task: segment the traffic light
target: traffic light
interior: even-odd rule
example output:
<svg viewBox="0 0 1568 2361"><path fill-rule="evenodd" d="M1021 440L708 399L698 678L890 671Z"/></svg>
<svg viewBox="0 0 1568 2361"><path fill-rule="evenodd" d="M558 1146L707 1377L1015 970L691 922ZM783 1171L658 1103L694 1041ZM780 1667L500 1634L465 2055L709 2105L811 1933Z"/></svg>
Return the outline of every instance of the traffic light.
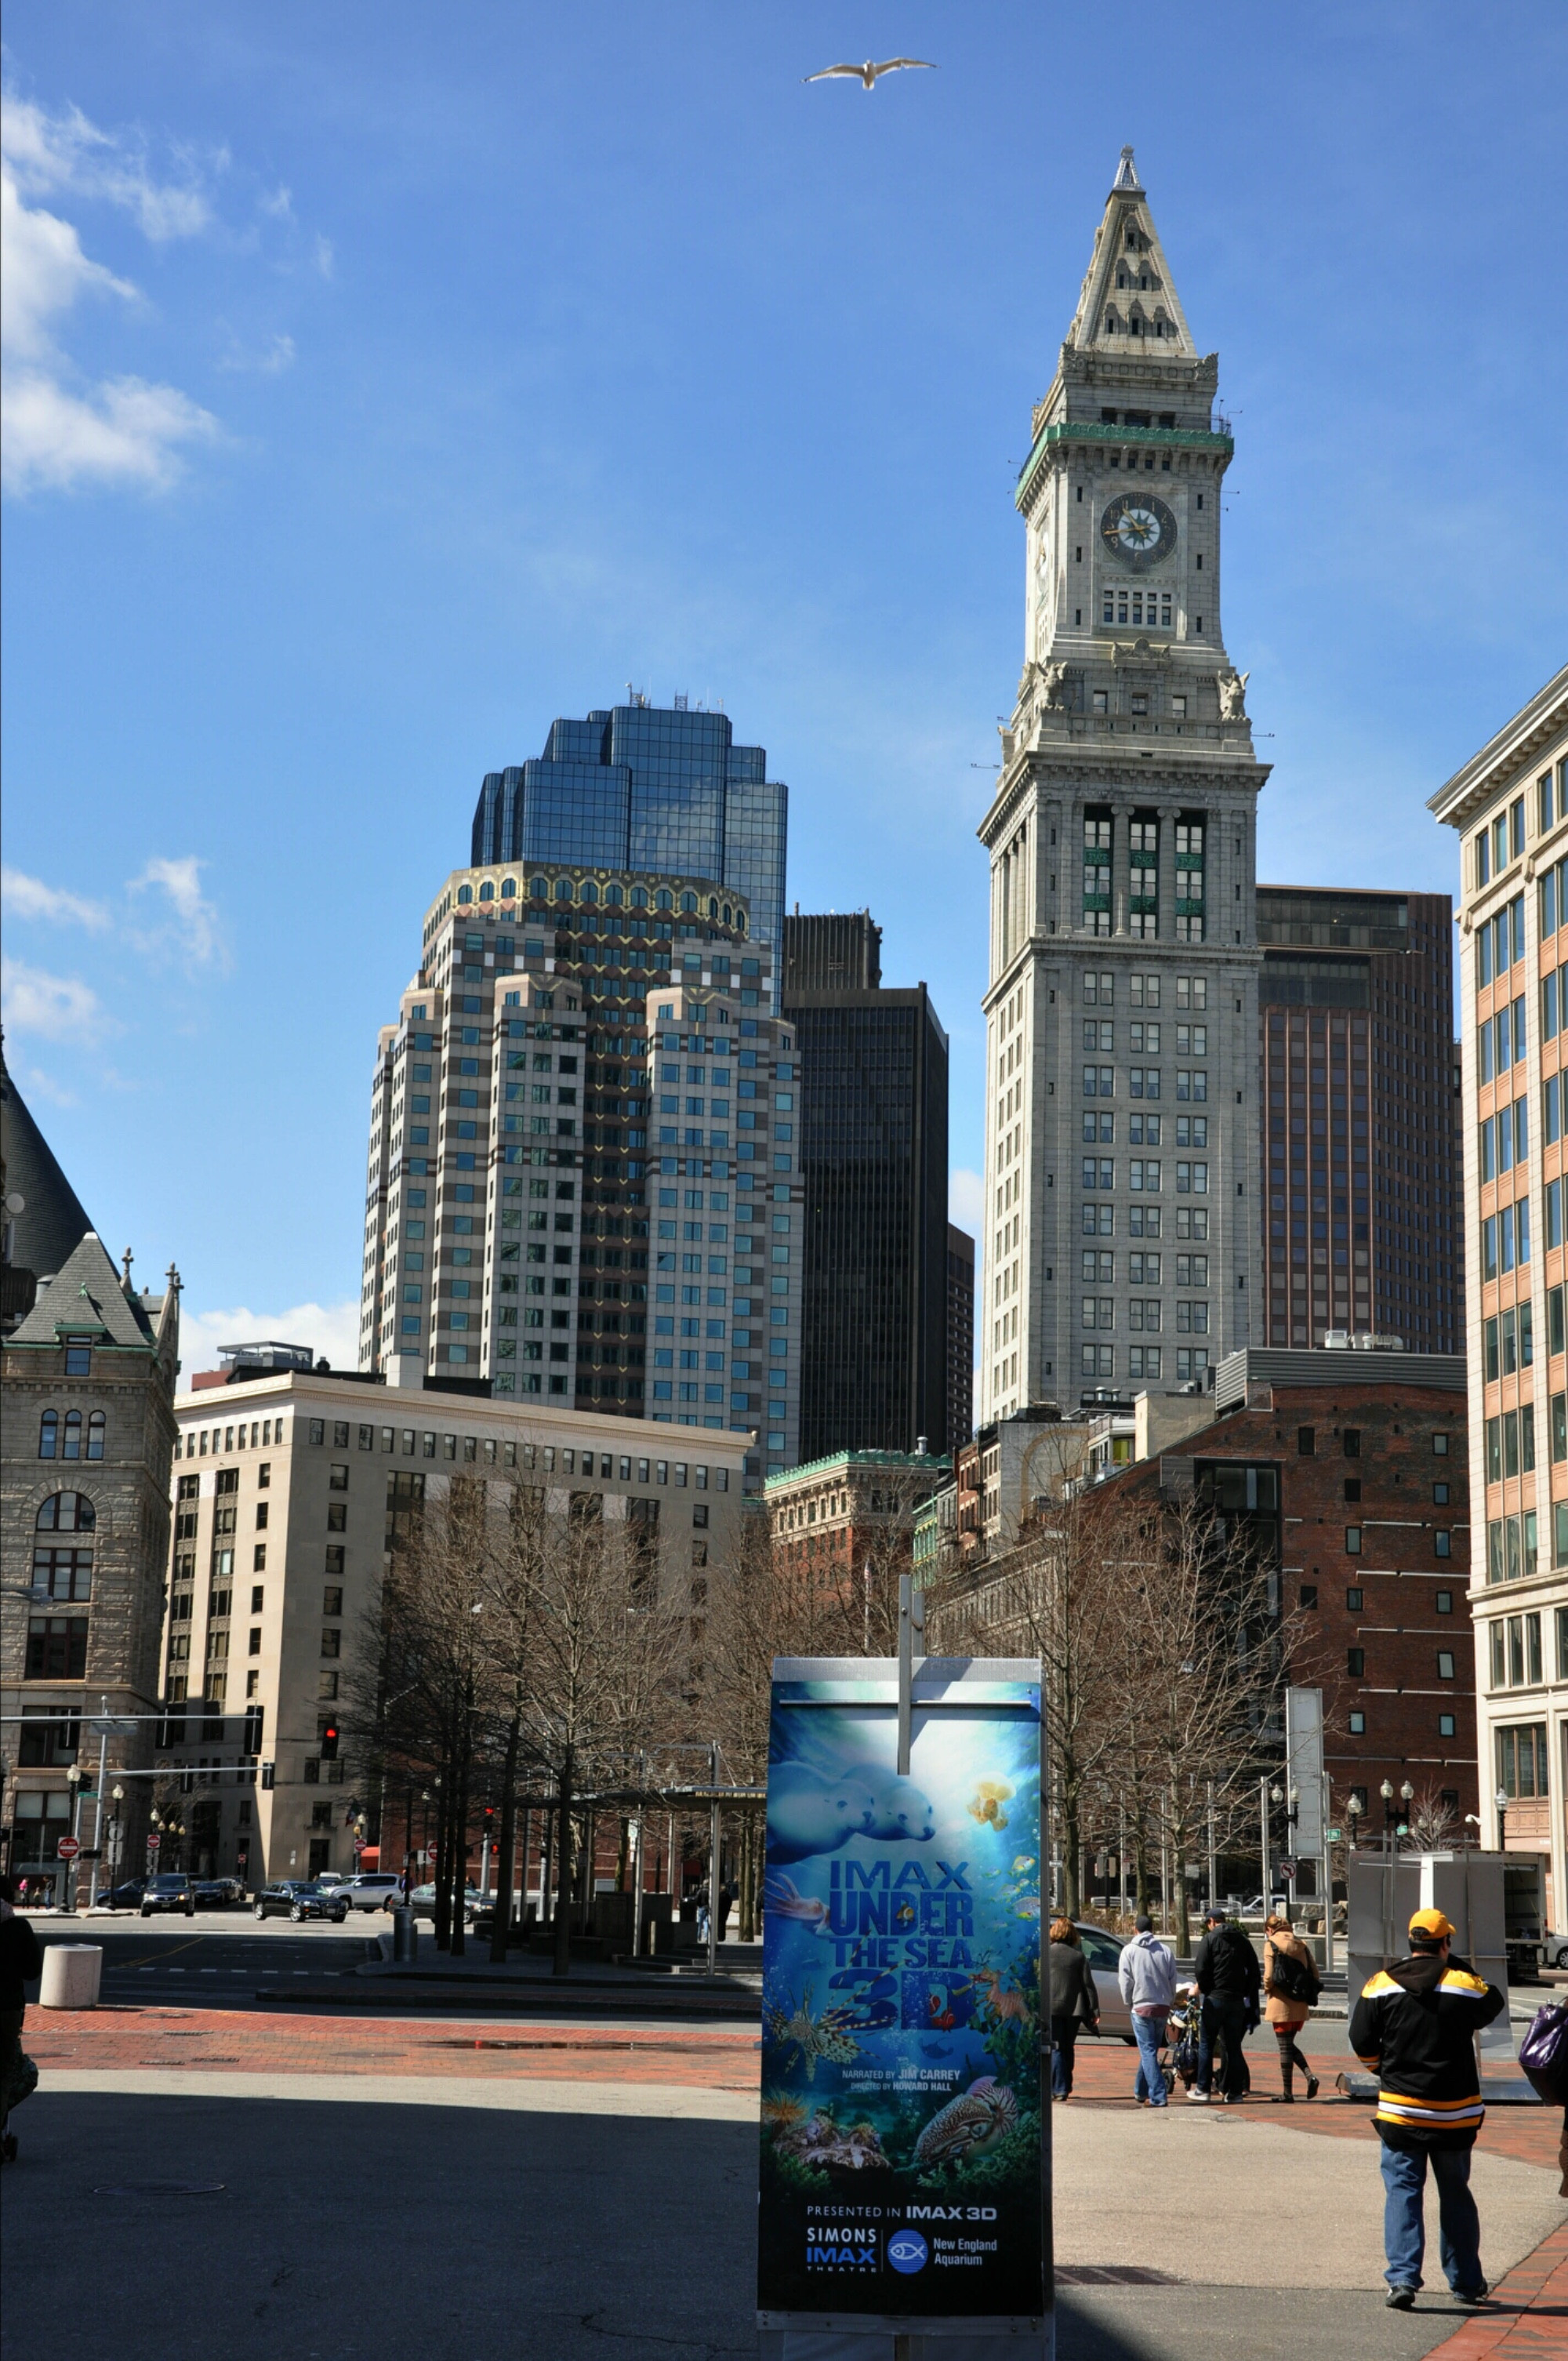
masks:
<svg viewBox="0 0 1568 2361"><path fill-rule="evenodd" d="M320 1743L320 1753L322 1761L334 1761L337 1759L339 1738L339 1726L334 1718L326 1721L322 1730Z"/></svg>
<svg viewBox="0 0 1568 2361"><path fill-rule="evenodd" d="M260 1767L260 1784L263 1791L273 1791L275 1784L275 1763L270 1761L264 1761Z"/></svg>

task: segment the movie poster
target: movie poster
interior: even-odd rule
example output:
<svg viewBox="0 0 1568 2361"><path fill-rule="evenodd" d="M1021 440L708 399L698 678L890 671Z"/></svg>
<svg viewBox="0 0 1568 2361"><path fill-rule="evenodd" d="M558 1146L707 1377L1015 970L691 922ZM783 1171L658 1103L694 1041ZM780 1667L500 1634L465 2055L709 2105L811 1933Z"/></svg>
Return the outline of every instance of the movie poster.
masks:
<svg viewBox="0 0 1568 2361"><path fill-rule="evenodd" d="M767 1804L759 2287L760 2312L1036 2319L1045 2311L1042 2216L1040 1687L1030 1665L927 1662L916 1685L909 1775L898 1777L895 1666L781 1661L774 1670Z"/></svg>

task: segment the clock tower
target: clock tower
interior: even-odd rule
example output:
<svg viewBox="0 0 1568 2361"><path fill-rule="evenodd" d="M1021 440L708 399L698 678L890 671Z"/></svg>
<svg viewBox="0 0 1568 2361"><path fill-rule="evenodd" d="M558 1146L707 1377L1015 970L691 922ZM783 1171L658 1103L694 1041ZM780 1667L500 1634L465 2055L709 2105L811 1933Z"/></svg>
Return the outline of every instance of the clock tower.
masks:
<svg viewBox="0 0 1568 2361"><path fill-rule="evenodd" d="M1052 384L1033 415L1033 443L1014 495L1026 532L1025 651L995 796L979 832L991 855L984 1312L978 1307L982 1422L1049 1400L1072 1412L1096 1402L1208 1387L1219 1358L1263 1334L1253 1316L1257 1280L1255 802L1268 773L1254 753L1245 689L1224 650L1220 606L1222 485L1234 448L1227 422L1216 413L1217 355L1198 355L1133 159L1124 148Z"/></svg>

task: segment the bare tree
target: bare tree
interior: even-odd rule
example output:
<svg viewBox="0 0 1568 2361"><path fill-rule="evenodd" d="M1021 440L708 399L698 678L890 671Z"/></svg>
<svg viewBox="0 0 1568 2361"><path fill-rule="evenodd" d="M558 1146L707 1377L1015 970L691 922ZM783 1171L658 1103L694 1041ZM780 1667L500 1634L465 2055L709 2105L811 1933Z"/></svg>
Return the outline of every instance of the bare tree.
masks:
<svg viewBox="0 0 1568 2361"><path fill-rule="evenodd" d="M1462 1826L1453 1804L1430 1784L1418 1792L1407 1814L1407 1834L1402 1842L1402 1849L1412 1851L1433 1851L1448 1850L1458 1842Z"/></svg>

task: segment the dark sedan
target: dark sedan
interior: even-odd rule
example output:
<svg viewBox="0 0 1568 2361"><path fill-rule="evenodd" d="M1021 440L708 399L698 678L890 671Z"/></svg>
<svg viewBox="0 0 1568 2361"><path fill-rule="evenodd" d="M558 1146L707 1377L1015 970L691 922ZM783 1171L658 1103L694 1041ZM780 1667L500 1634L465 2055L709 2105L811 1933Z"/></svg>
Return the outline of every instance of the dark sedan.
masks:
<svg viewBox="0 0 1568 2361"><path fill-rule="evenodd" d="M148 1881L140 1897L140 1915L145 1917L162 1913L178 1913L193 1916L196 1906L195 1890L190 1878L182 1873L159 1873Z"/></svg>
<svg viewBox="0 0 1568 2361"><path fill-rule="evenodd" d="M137 1878L100 1893L94 1907L106 1910L140 1909L148 1881L144 1878Z"/></svg>
<svg viewBox="0 0 1568 2361"><path fill-rule="evenodd" d="M340 1925L347 1916L347 1904L338 1898L335 1889L302 1881L282 1881L266 1884L258 1893L251 1914L259 1921L275 1915L285 1915L297 1924L312 1917L323 1917Z"/></svg>

